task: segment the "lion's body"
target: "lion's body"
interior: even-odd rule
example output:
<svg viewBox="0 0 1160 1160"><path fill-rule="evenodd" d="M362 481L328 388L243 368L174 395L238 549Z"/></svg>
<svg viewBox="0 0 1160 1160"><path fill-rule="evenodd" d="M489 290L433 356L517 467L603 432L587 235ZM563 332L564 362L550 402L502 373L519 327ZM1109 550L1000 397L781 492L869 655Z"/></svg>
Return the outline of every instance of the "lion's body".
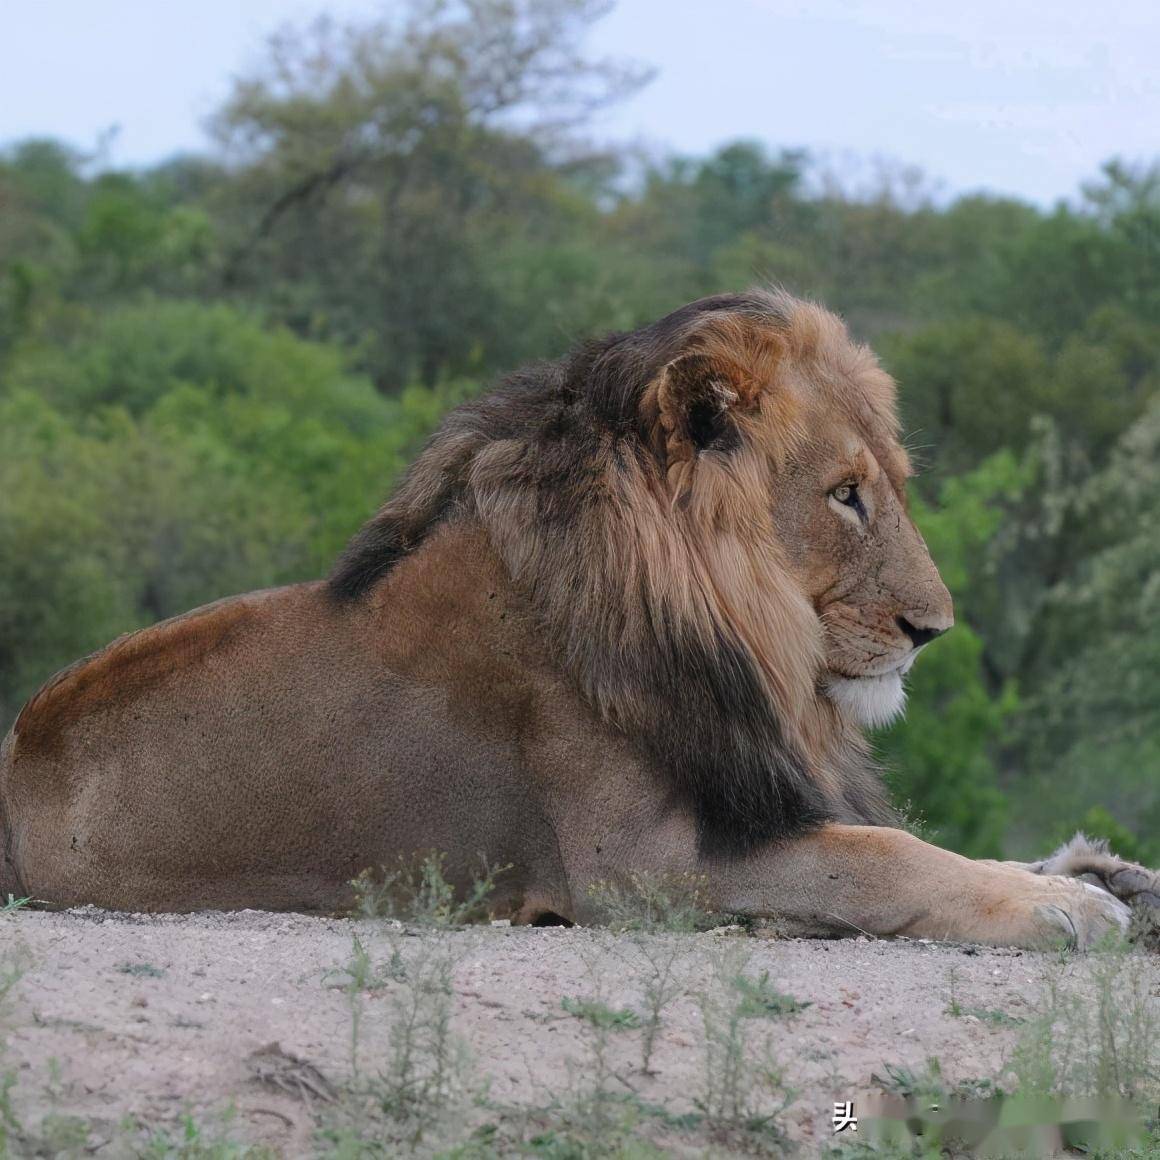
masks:
<svg viewBox="0 0 1160 1160"><path fill-rule="evenodd" d="M160 910L248 907L337 910L357 873L427 849L446 851L453 878L464 880L481 859L509 865L496 906L522 922L550 913L583 920L587 885L635 870L706 873L711 904L728 911L779 916L801 931L903 933L1034 943L1067 929L1081 943L1122 916L1073 883L965 861L889 827L892 818L860 731L901 708L902 678L920 647L951 624L950 600L905 509L906 456L898 444L892 382L829 314L786 297L757 293L698 302L645 329L588 346L566 361L529 370L449 417L389 502L355 540L328 582L238 596L125 638L53 679L23 709L0 754L4 860L0 889L54 903Z"/></svg>
<svg viewBox="0 0 1160 1160"><path fill-rule="evenodd" d="M452 852L452 870L476 868L479 852L514 869L502 877L503 902L516 912L541 900L542 910L568 912L567 883L552 826L570 821L544 812L560 801L550 782L586 765L627 770L626 746L600 726L544 663L481 539L452 532L445 565L438 547L395 571L374 605L336 605L322 584L299 585L226 600L123 639L64 674L31 701L14 733L18 758L2 771L17 880L6 887L64 904L94 902L113 908L163 910L254 907L335 910L350 903L349 881L361 871L428 848ZM431 603L422 571L443 565L457 583Z"/></svg>

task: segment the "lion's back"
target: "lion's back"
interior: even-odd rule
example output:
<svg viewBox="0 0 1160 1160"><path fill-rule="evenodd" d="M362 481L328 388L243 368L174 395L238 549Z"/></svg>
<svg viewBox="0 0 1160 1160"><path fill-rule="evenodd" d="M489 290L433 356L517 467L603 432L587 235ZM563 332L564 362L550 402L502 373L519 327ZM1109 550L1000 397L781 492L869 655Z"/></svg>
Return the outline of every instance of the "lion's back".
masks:
<svg viewBox="0 0 1160 1160"><path fill-rule="evenodd" d="M308 753L312 736L325 750L326 720L334 714L324 675L333 671L334 635L326 632L328 603L321 585L309 584L231 597L123 637L53 676L24 706L6 740L0 787L7 832L6 849L27 890L55 901L87 896L86 882L101 877L105 866L119 865L119 888L138 876L159 884L182 867L202 861L224 873L251 858L271 831L293 844L307 846L296 812L316 761L288 767L286 752ZM149 897L151 886L147 880L124 890L126 896Z"/></svg>
<svg viewBox="0 0 1160 1160"><path fill-rule="evenodd" d="M362 870L420 850L441 849L473 859L480 850L533 865L555 857L553 844L528 790L521 746L529 743L542 691L512 655L511 620L498 613L495 579L454 535L438 561L413 561L373 601L355 607L335 602L323 584L306 584L228 599L120 639L53 678L27 703L9 737L0 782L0 806L10 822L6 849L21 877L10 888L58 903L92 902L114 908L165 910L258 906L277 909L333 909L346 901L348 882ZM434 582L446 574L458 577L460 597L451 599Z"/></svg>

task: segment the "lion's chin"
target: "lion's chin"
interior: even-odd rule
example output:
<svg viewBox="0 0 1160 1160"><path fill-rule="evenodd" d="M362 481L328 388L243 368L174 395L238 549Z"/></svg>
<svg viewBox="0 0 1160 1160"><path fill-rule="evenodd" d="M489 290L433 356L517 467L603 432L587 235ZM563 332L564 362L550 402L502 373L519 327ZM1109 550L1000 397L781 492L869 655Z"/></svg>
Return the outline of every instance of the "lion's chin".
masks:
<svg viewBox="0 0 1160 1160"><path fill-rule="evenodd" d="M825 692L844 714L865 728L877 728L887 725L901 715L905 706L906 697L901 671L893 671L881 675L850 679L831 675L824 687Z"/></svg>

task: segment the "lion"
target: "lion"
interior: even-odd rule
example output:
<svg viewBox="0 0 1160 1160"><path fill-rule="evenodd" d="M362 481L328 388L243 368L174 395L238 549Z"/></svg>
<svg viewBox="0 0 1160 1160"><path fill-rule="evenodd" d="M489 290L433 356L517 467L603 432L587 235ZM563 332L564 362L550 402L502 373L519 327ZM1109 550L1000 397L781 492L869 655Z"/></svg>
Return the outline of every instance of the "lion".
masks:
<svg viewBox="0 0 1160 1160"><path fill-rule="evenodd" d="M1110 893L1072 878L967 859L911 836L890 807L863 732L903 710L905 676L921 650L953 626L952 601L906 508L907 455L900 444L893 380L830 312L781 292L757 290L702 299L640 329L587 343L561 361L527 368L449 414L388 501L356 536L327 579L228 598L123 638L54 677L23 707L0 753L4 851L1 891L52 903L140 911L253 908L334 912L349 906L356 874L423 850L446 851L448 876L465 885L479 856L511 868L498 881L494 912L520 923L592 920L591 885L643 872L701 877L712 910L770 919L795 935L865 934L1035 947L1066 940L1083 947L1127 922L1127 908Z"/></svg>

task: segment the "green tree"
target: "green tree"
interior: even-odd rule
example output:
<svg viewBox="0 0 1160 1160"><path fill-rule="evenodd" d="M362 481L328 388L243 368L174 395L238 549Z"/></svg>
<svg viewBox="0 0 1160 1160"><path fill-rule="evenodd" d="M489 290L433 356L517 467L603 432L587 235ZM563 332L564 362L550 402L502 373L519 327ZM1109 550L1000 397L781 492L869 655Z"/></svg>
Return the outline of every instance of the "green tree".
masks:
<svg viewBox="0 0 1160 1160"><path fill-rule="evenodd" d="M895 337L882 343L885 363L899 382L908 443L916 448L916 458L933 485L954 475L973 469L989 456L1007 447L1022 449L1030 438L1030 422L1047 400L1048 361L1039 343L1005 322L978 317L936 323L911 335Z"/></svg>
<svg viewBox="0 0 1160 1160"><path fill-rule="evenodd" d="M1027 471L1009 452L1002 452L968 475L945 483L937 509L916 501L914 514L956 602L956 628L917 661L909 693L906 717L879 738L879 749L889 772L891 787L899 804L914 814L939 842L970 856L999 856L1007 824L1007 805L1001 789L998 759L1007 725L1019 702L1012 681L995 688L984 667L985 642L971 624L973 605L963 597L978 585L977 563L1003 519L1003 504L1025 487Z"/></svg>
<svg viewBox="0 0 1160 1160"><path fill-rule="evenodd" d="M579 47L582 32L607 10L601 0L414 0L398 21L343 27L321 21L305 34L287 31L272 42L270 67L240 83L217 119L219 135L244 165L238 241L226 273L229 283L253 289L272 278L279 311L293 323L341 338L353 347L381 386L392 390L417 377L430 386L442 374L476 367L489 330L486 269L492 255L479 245L497 218L533 221L543 213L544 189L576 163L568 132L596 109L628 92L644 78L639 71L586 57Z"/></svg>
<svg viewBox="0 0 1160 1160"><path fill-rule="evenodd" d="M1043 590L1024 664L1027 698L1015 726L1016 756L1024 775L1011 783L1026 819L1021 837L1027 847L1039 833L1080 825L1091 806L1099 807L1159 854L1153 837L1160 822L1160 595L1160 541L1153 531L1160 516L1160 397L1119 439L1105 468L1057 498L1066 508L1054 525L1066 541L1065 564Z"/></svg>

